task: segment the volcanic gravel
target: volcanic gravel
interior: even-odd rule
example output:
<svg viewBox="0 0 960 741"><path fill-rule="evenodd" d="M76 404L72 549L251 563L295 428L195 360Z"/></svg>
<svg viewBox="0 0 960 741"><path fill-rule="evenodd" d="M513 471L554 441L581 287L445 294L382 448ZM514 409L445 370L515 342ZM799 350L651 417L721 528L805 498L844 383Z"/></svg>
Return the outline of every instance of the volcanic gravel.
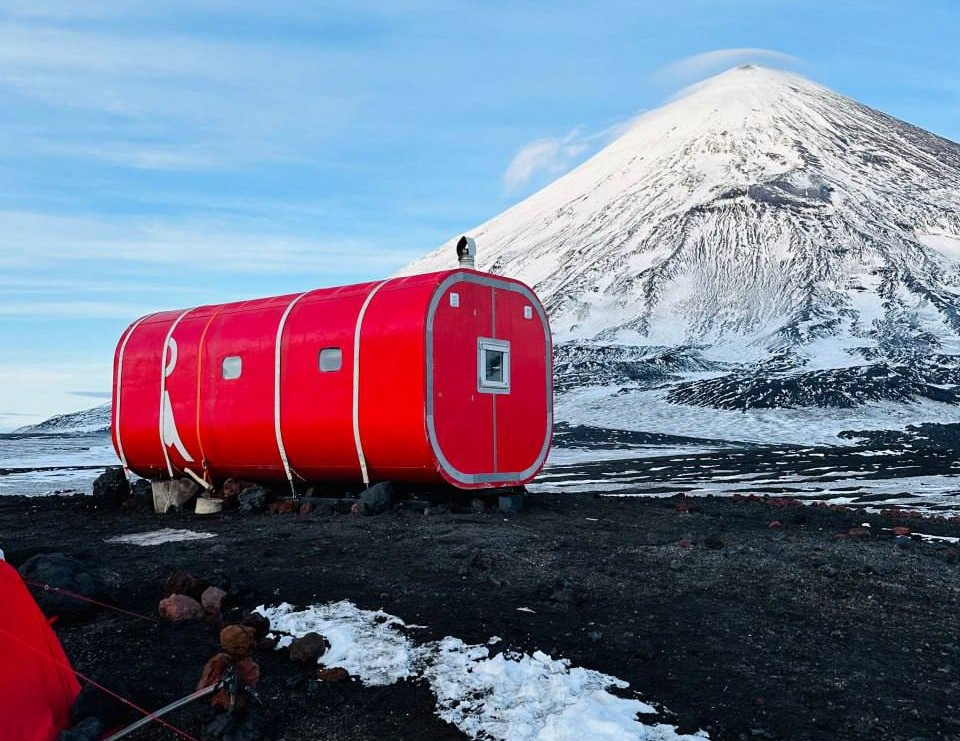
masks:
<svg viewBox="0 0 960 741"><path fill-rule="evenodd" d="M165 515L111 508L91 497L1 498L0 544L15 567L36 553L61 552L77 558L108 583L107 601L154 617L167 577L181 569L231 589L237 610L284 601L303 606L348 598L363 609L380 609L427 628L417 631L418 641L453 635L473 644L501 635L497 648L538 651L625 679L644 700L664 707L663 718L689 733L701 728L713 739L891 739L960 739L960 593L957 547L892 535L893 525L949 536L960 536L958 524L872 515L835 508L798 505L790 500L746 498L649 499L562 495L529 495L522 513L402 509L372 518L347 514ZM464 739L461 732L436 717L430 689L416 680L369 688L356 681L317 683L314 668L296 665L281 651L261 650L261 691L275 740ZM206 660L217 651L218 626L210 622L165 625L101 609L88 618L54 624L74 667L124 689L141 706L158 708L192 691ZM216 538L146 547L104 542L108 537L166 527L212 532ZM199 704L172 714L170 721L199 738L212 711ZM170 731L153 725L132 739L174 739Z"/></svg>

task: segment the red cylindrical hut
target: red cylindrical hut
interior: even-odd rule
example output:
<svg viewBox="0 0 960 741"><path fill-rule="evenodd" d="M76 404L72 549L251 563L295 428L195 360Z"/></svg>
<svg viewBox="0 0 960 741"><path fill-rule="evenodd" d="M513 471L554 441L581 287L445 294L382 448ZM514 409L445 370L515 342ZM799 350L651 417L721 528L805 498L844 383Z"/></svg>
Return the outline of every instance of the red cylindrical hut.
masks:
<svg viewBox="0 0 960 741"><path fill-rule="evenodd" d="M194 474L215 482L230 477L263 481L368 483L385 480L473 489L519 486L531 480L545 463L552 432L552 347L547 316L532 290L520 282L466 268L284 296L151 314L134 322L121 337L115 352L112 437L122 464L141 476L156 479Z"/></svg>

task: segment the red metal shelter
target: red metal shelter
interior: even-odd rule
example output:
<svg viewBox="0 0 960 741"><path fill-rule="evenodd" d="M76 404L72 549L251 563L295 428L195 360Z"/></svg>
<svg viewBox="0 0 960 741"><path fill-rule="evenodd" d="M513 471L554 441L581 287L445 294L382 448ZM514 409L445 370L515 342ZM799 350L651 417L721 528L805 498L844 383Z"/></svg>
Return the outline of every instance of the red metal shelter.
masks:
<svg viewBox="0 0 960 741"><path fill-rule="evenodd" d="M532 289L517 281L465 268L284 296L152 314L136 321L122 334L115 353L112 436L120 460L135 473L153 479L182 476L188 470L213 482L228 477L296 482L372 482L386 480L432 484L448 483L463 490L518 486L531 480L545 463L552 433L552 347L547 316Z"/></svg>

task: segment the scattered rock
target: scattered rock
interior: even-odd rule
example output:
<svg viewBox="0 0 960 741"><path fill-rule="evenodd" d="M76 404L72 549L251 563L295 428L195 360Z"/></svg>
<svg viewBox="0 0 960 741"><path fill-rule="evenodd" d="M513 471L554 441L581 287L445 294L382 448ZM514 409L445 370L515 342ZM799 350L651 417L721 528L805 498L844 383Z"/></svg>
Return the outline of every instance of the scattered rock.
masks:
<svg viewBox="0 0 960 741"><path fill-rule="evenodd" d="M131 491L130 484L122 467L117 466L108 468L94 480L92 487L93 496L107 503L120 506L130 495Z"/></svg>
<svg viewBox="0 0 960 741"><path fill-rule="evenodd" d="M239 495L245 487L242 482L232 478L228 478L224 482L221 489L220 494L224 502L224 507L233 507L237 505L237 499Z"/></svg>
<svg viewBox="0 0 960 741"><path fill-rule="evenodd" d="M289 656L291 660L300 663L315 663L319 657L329 649L329 644L323 636L315 632L309 632L293 641L289 647Z"/></svg>
<svg viewBox="0 0 960 741"><path fill-rule="evenodd" d="M186 571L178 571L171 575L165 582L165 587L164 596L169 596L175 594L187 595L197 601L202 601L205 590L210 586L209 583L195 576L191 573Z"/></svg>
<svg viewBox="0 0 960 741"><path fill-rule="evenodd" d="M914 547L914 541L908 536L897 536L894 540L895 544L899 547L905 549L909 549Z"/></svg>
<svg viewBox="0 0 960 741"><path fill-rule="evenodd" d="M162 618L174 622L183 622L201 619L204 615L204 610L201 604L189 596L181 594L172 594L159 602L159 613Z"/></svg>
<svg viewBox="0 0 960 741"><path fill-rule="evenodd" d="M58 588L89 598L96 598L103 594L105 587L101 578L88 569L79 561L62 553L37 554L20 566L19 573L23 579ZM34 587L31 591L37 603L46 615L68 618L79 618L90 614L97 607L91 603L63 593Z"/></svg>
<svg viewBox="0 0 960 741"><path fill-rule="evenodd" d="M768 526L769 529L782 529L784 526L783 522L779 520L774 520L769 523Z"/></svg>
<svg viewBox="0 0 960 741"><path fill-rule="evenodd" d="M219 616L222 610L222 604L223 600L227 595L227 591L215 586L211 586L204 590L201 596L201 603L204 609L207 613L215 616Z"/></svg>
<svg viewBox="0 0 960 741"><path fill-rule="evenodd" d="M904 526L896 526L892 528L894 536L909 536L911 533L911 528Z"/></svg>
<svg viewBox="0 0 960 741"><path fill-rule="evenodd" d="M349 680L350 678L349 672L345 669L341 667L324 668L326 667L317 669L317 679L326 682L340 682Z"/></svg>
<svg viewBox="0 0 960 741"><path fill-rule="evenodd" d="M851 538L865 538L871 536L871 531L869 528L859 527L854 527L849 529L848 534Z"/></svg>
<svg viewBox="0 0 960 741"><path fill-rule="evenodd" d="M314 511L315 507L312 503L308 502L304 502L299 509L299 515L309 515Z"/></svg>
<svg viewBox="0 0 960 741"><path fill-rule="evenodd" d="M165 481L153 481L152 486L153 501L155 513L164 514L171 509L182 511L183 506L197 495L201 490L201 486L194 480L185 478Z"/></svg>
<svg viewBox="0 0 960 741"><path fill-rule="evenodd" d="M266 637L270 630L270 623L268 619L259 613L255 612L251 612L241 620L241 625L247 626L254 629L255 638L258 642Z"/></svg>
<svg viewBox="0 0 960 741"><path fill-rule="evenodd" d="M221 646L227 654L236 659L246 658L251 652L256 641L256 633L253 627L241 625L230 625L223 628L220 632L219 639Z"/></svg>
<svg viewBox="0 0 960 741"><path fill-rule="evenodd" d="M291 499L286 499L281 501L271 503L269 509L272 514L282 515L283 514L291 514L299 511L299 503Z"/></svg>
<svg viewBox="0 0 960 741"><path fill-rule="evenodd" d="M395 500L395 491L392 482L380 482L370 487L361 493L359 503L360 514L367 516L382 514L389 511L392 507Z"/></svg>
<svg viewBox="0 0 960 741"><path fill-rule="evenodd" d="M253 486L243 490L237 497L239 511L244 514L251 514L261 512L266 509L269 492L261 486Z"/></svg>

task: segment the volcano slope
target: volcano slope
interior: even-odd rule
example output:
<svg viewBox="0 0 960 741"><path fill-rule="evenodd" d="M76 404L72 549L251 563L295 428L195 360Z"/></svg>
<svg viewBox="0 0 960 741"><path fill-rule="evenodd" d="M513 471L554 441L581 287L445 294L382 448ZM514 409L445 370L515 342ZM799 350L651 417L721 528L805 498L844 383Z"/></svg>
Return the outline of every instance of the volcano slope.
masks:
<svg viewBox="0 0 960 741"><path fill-rule="evenodd" d="M471 231L479 244L478 267L529 282L543 299L558 341L576 343L607 352L612 345L635 357L677 350L714 369L713 379L694 378L671 394L671 403L732 408L859 405L882 399L901 401L924 397L955 405L960 347L960 146L793 74L747 65L702 82L635 120L626 133L583 164L540 191ZM455 256L452 242L405 268L407 273L453 267Z"/></svg>

